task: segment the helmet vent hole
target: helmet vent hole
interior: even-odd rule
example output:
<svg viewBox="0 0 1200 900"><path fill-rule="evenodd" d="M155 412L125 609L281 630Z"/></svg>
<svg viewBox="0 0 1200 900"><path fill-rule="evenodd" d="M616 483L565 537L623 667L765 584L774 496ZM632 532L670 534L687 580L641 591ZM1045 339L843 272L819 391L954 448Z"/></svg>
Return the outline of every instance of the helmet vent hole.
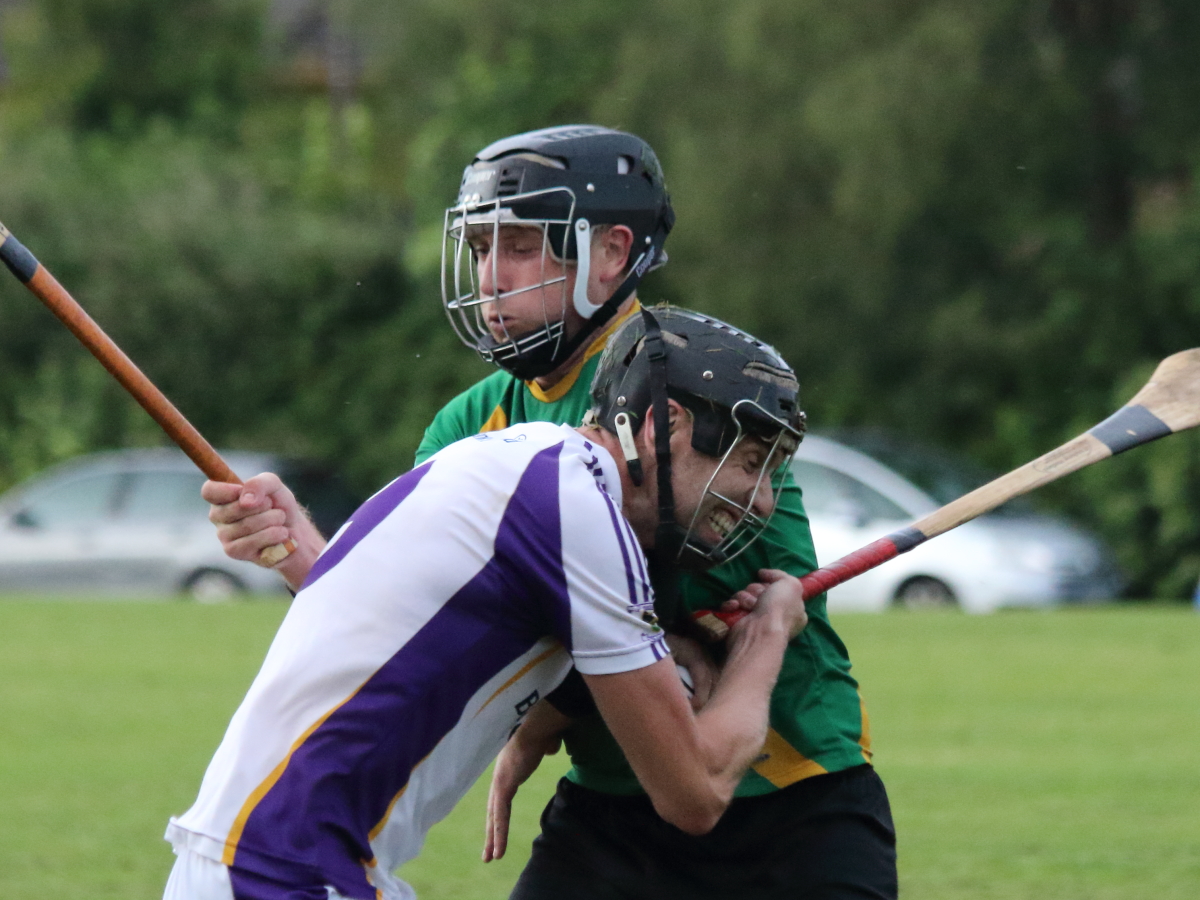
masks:
<svg viewBox="0 0 1200 900"><path fill-rule="evenodd" d="M631 172L633 165L633 161L629 156L623 155L617 156L617 175L626 175Z"/></svg>
<svg viewBox="0 0 1200 900"><path fill-rule="evenodd" d="M520 187L521 179L519 174L509 175L505 174L499 181L497 191L497 196L511 196L520 192Z"/></svg>
<svg viewBox="0 0 1200 900"><path fill-rule="evenodd" d="M798 382L792 374L785 370L767 365L757 361L751 361L743 367L743 374L754 379L788 390L795 391L798 387Z"/></svg>
<svg viewBox="0 0 1200 900"><path fill-rule="evenodd" d="M672 346L679 348L686 348L689 342L686 336L677 334L665 330L661 332L664 342Z"/></svg>

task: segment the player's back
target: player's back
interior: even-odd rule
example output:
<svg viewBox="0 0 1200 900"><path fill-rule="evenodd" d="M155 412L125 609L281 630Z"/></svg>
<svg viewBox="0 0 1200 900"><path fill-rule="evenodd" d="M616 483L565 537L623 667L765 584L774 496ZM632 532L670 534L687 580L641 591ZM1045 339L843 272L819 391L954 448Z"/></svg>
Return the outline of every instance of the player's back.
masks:
<svg viewBox="0 0 1200 900"><path fill-rule="evenodd" d="M601 511L619 509L619 488L606 485L603 467L612 463L571 429L540 423L462 440L382 489L355 513L314 564L209 769L195 807L172 824L168 839L234 868L267 877L330 885L350 898L389 880L388 870L417 854L428 826L444 816L486 766L525 711L566 675L574 621L563 544L576 526L561 521L564 504L592 504Z"/></svg>
<svg viewBox="0 0 1200 900"><path fill-rule="evenodd" d="M456 444L385 487L358 509L313 566L209 769L197 804L177 822L173 836L211 857L254 871L301 863L316 866L341 893L365 879L361 858L389 867L418 852L425 831L479 775L518 719L517 702L549 691L570 667L570 657L552 634L558 518L558 459L571 430L543 425ZM341 872L342 888L329 872Z"/></svg>

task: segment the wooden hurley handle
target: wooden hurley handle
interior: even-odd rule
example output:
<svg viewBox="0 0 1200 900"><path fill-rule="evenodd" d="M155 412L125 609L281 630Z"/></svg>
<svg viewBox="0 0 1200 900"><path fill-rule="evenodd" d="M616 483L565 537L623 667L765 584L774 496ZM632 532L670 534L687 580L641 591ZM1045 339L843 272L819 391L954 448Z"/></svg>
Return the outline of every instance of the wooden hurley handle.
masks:
<svg viewBox="0 0 1200 900"><path fill-rule="evenodd" d="M1104 459L1162 437L1200 425L1200 348L1178 352L1160 362L1148 383L1128 403L1104 421L1052 451L976 489L929 514L903 530L897 531L801 578L806 600L873 568L1020 495ZM740 610L729 613L703 610L692 615L696 623L712 640L723 640L731 627L748 613Z"/></svg>
<svg viewBox="0 0 1200 900"><path fill-rule="evenodd" d="M207 441L112 340L36 258L0 223L0 260L68 328L148 413L210 480L240 484L241 480ZM266 548L260 553L260 563L272 567L285 559L297 548L290 538L286 543Z"/></svg>

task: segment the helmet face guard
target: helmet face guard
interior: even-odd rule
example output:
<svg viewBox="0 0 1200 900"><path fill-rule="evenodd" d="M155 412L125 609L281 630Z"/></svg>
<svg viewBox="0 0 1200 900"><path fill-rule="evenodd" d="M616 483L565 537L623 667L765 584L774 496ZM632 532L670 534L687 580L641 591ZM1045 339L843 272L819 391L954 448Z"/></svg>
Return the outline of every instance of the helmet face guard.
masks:
<svg viewBox="0 0 1200 900"><path fill-rule="evenodd" d="M688 568L706 568L728 560L743 552L763 531L771 518L754 512L754 502L766 483L776 501L783 476L772 478L772 471L792 454L805 433L805 417L798 407L798 385L792 371L771 347L719 320L668 306L629 320L610 340L593 381L591 415L596 423L619 436L631 478L640 484L640 461L636 459L632 436L650 415L654 416L659 516L654 555L661 561ZM676 519L668 417L669 398L679 403L692 415L692 449L719 460L686 527ZM743 499L724 495L714 488L721 472L746 439L760 440L768 452L752 491ZM713 529L722 535L714 545L701 538L702 515L719 509L720 519L712 518Z"/></svg>
<svg viewBox="0 0 1200 900"><path fill-rule="evenodd" d="M752 400L741 400L732 409L732 419L738 425L732 441L705 486L699 503L684 533L675 562L687 567L691 564L706 567L730 561L746 550L766 529L777 505L783 480L781 468L792 456L802 438L802 433L792 425L773 415ZM714 483L744 439L761 440L767 451L753 488L745 500L729 496L714 489ZM703 541L697 533L702 513L712 505L707 502L711 496L721 510L734 516L716 545ZM771 492L771 509L764 517L754 511L754 501L765 487ZM742 419L753 408L756 428L743 429ZM773 437L765 438L758 433L770 421L778 428Z"/></svg>
<svg viewBox="0 0 1200 900"><path fill-rule="evenodd" d="M446 210L442 262L443 307L458 338L485 359L522 377L536 377L539 370L558 357L566 343L564 324L568 301L566 266L573 264L562 258L563 237L574 217L574 197L568 188L558 188L510 198L472 202L464 201ZM485 235L492 249L483 265L490 268L491 285L500 283L496 249L500 246L502 228L535 228L541 235L541 279L507 292L496 291L486 297L481 290L482 274L470 241ZM533 291L541 296L542 318L541 326L522 334L510 334L502 317L505 301ZM559 194L566 214L558 218L518 219L508 204L512 201L536 200L538 194ZM495 335L486 320L486 307L495 304L501 336ZM590 258L590 240L582 253ZM578 278L576 294L581 281L586 292L586 279ZM552 237L559 235L557 253Z"/></svg>
<svg viewBox="0 0 1200 900"><path fill-rule="evenodd" d="M636 136L596 126L564 126L508 137L482 150L464 173L456 204L446 211L442 258L442 292L444 309L461 341L485 359L526 380L549 374L572 357L576 350L610 321L646 273L667 261L662 245L675 220L658 161L649 145ZM513 226L539 229L542 241L542 279L495 296L483 296L479 268L469 241L490 228L491 248L499 246L502 229ZM612 295L593 304L588 295L593 229L613 225L627 226L634 235L625 278ZM501 320L498 334L487 325L487 307L535 290L542 300L541 325L521 334L508 333ZM563 323L572 308L584 323L576 334L568 335ZM491 266L492 285L499 284L494 251L483 263ZM575 268L574 289L568 292L567 266Z"/></svg>

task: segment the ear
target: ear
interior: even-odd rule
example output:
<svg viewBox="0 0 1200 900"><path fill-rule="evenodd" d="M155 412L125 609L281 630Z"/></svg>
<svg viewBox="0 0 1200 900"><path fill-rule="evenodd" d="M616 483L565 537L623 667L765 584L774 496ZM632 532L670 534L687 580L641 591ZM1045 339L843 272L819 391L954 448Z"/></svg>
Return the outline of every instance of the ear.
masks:
<svg viewBox="0 0 1200 900"><path fill-rule="evenodd" d="M690 431L692 420L691 413L675 400L668 398L668 412L670 432L672 437L684 430L690 435ZM646 409L644 424L638 435L651 454L650 458L653 459L656 432L653 411L653 406Z"/></svg>
<svg viewBox="0 0 1200 900"><path fill-rule="evenodd" d="M629 263L633 240L633 232L625 225L612 225L603 230L597 237L593 249L592 268L601 283L612 283L623 277Z"/></svg>

